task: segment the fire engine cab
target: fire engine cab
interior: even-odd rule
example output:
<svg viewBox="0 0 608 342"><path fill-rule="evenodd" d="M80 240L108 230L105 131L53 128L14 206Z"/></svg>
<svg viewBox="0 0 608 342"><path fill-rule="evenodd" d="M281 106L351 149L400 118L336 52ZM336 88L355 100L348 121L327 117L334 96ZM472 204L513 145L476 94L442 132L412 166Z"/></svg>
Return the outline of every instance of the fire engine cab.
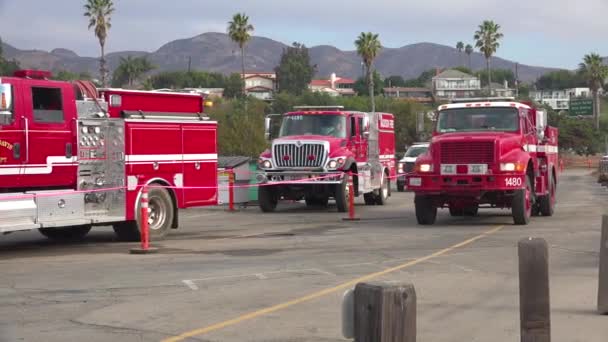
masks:
<svg viewBox="0 0 608 342"><path fill-rule="evenodd" d="M201 95L191 94L151 92L117 89L96 89L91 83L79 81L73 82L52 81L50 72L25 70L16 72L14 77L0 77L0 232L5 233L21 230L38 229L47 237L61 239L84 237L94 225L112 225L119 238L127 240L139 240L139 207L142 187L147 187L149 194L149 215L150 237L155 240L164 237L170 229L178 227L178 208L217 204L217 123L202 115L204 103Z"/></svg>
<svg viewBox="0 0 608 342"><path fill-rule="evenodd" d="M355 196L363 195L366 205L384 205L390 196L390 181L395 175L395 159L394 116L388 113L369 113L344 110L343 106L298 106L293 111L281 115L282 121L278 137L271 142L271 147L262 153L258 162L259 172L257 179L261 185L258 192L260 209L265 212L274 211L279 199L304 200L308 206L326 206L330 197L335 199L338 211L346 212L349 195L348 178L349 171L353 176L353 187ZM266 136L270 138L271 118L266 117Z"/></svg>
<svg viewBox="0 0 608 342"><path fill-rule="evenodd" d="M426 225L435 223L438 208L448 208L451 216L476 215L481 205L493 208L511 208L514 224L526 225L532 215L552 216L554 211L558 174L558 129L547 125L547 115L528 104L508 99L464 99L440 106L436 116L436 126L428 151L417 159L413 172L406 176L408 187L415 192L415 208L418 224Z"/></svg>

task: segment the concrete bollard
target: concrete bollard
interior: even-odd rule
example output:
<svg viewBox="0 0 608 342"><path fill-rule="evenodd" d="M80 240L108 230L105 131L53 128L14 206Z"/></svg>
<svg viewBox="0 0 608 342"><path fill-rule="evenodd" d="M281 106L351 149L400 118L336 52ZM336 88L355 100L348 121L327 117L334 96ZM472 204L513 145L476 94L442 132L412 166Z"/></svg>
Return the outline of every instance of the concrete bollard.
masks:
<svg viewBox="0 0 608 342"><path fill-rule="evenodd" d="M599 273L598 298L598 309L599 313L604 314L608 314L608 215L602 215L602 228L600 248Z"/></svg>
<svg viewBox="0 0 608 342"><path fill-rule="evenodd" d="M548 266L548 249L546 241L541 238L526 238L518 241L519 271L520 309L520 324L521 342L550 342L551 338L550 311L549 273Z"/></svg>
<svg viewBox="0 0 608 342"><path fill-rule="evenodd" d="M414 286L408 283L398 284L376 283L360 283L355 286L354 297L354 334L355 342L416 342L416 294Z"/></svg>

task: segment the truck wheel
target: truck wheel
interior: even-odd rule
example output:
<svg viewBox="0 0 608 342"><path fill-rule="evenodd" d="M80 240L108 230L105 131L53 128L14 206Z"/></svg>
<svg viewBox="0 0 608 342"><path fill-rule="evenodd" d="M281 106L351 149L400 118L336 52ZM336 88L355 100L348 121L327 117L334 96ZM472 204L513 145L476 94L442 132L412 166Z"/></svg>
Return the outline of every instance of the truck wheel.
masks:
<svg viewBox="0 0 608 342"><path fill-rule="evenodd" d="M158 186L150 186L148 192L148 215L149 237L150 241L162 240L169 232L174 218L175 212L171 197L167 190ZM112 226L119 239L126 241L137 241L141 240L140 220L141 206L141 201L137 206L136 213L137 217L137 221L121 222Z"/></svg>
<svg viewBox="0 0 608 342"><path fill-rule="evenodd" d="M435 223L437 214L437 207L433 203L432 198L425 196L421 196L415 195L415 207L416 217L419 225L431 225Z"/></svg>
<svg viewBox="0 0 608 342"><path fill-rule="evenodd" d="M79 240L85 237L93 227L90 225L82 225L80 226L76 226L57 228L40 228L39 232L46 237L53 240L64 241Z"/></svg>
<svg viewBox="0 0 608 342"><path fill-rule="evenodd" d="M477 216L478 212L478 206L476 205L472 205L474 206L468 206L464 208L464 215L467 216Z"/></svg>
<svg viewBox="0 0 608 342"><path fill-rule="evenodd" d="M396 186L398 192L404 192L405 190L405 183L403 182L397 181Z"/></svg>
<svg viewBox="0 0 608 342"><path fill-rule="evenodd" d="M550 174L549 179L549 194L546 195L539 198L539 205L540 213L544 216L551 216L554 214L554 210L556 198L556 185L554 180L552 174Z"/></svg>
<svg viewBox="0 0 608 342"><path fill-rule="evenodd" d="M376 205L377 203L376 199L376 195L372 192L368 193L365 193L364 196L364 201L366 205Z"/></svg>
<svg viewBox="0 0 608 342"><path fill-rule="evenodd" d="M278 198L277 194L275 190L269 186L260 186L258 189L258 200L260 208L262 212L274 212L278 203Z"/></svg>
<svg viewBox="0 0 608 342"><path fill-rule="evenodd" d="M343 181L339 184L336 185L335 195L335 199L338 212L344 212L348 211L348 207L350 191L347 181L347 177L344 177Z"/></svg>
<svg viewBox="0 0 608 342"><path fill-rule="evenodd" d="M525 183L525 188L523 189L516 190L512 202L512 215L515 225L525 225L529 223L532 212L533 207L532 200L532 189L531 182L528 175L526 176Z"/></svg>
<svg viewBox="0 0 608 342"><path fill-rule="evenodd" d="M387 202L390 195L390 181L387 176L383 177L383 178L381 186L379 190L379 194L376 197L376 204L379 205L385 205Z"/></svg>

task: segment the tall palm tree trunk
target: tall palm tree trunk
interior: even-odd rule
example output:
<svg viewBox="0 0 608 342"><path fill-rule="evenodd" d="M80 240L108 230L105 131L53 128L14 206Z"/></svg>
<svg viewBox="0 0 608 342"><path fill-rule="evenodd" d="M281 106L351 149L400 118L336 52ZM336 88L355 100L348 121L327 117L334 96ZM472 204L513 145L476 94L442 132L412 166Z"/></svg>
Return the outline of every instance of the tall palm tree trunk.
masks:
<svg viewBox="0 0 608 342"><path fill-rule="evenodd" d="M595 126L596 130L599 130L600 124L600 107L599 90L597 89L593 91L594 103L593 109L594 109Z"/></svg>
<svg viewBox="0 0 608 342"><path fill-rule="evenodd" d="M102 41L100 44L101 48L100 68L100 74L102 87L106 87L107 86L106 81L106 70L105 51L105 45Z"/></svg>
<svg viewBox="0 0 608 342"><path fill-rule="evenodd" d="M492 97L492 85L491 80L490 63L490 59L488 58L486 58L487 69L488 79L488 86L489 92L488 96Z"/></svg>
<svg viewBox="0 0 608 342"><path fill-rule="evenodd" d="M242 77L242 90L243 96L246 96L246 92L245 75L245 64L244 60L245 56L245 51L244 46L241 46L241 55Z"/></svg>
<svg viewBox="0 0 608 342"><path fill-rule="evenodd" d="M373 114L375 111L375 106L374 87L374 83L373 76L371 70L371 65L367 67L367 71L368 83L369 90L371 102L371 106L372 112Z"/></svg>

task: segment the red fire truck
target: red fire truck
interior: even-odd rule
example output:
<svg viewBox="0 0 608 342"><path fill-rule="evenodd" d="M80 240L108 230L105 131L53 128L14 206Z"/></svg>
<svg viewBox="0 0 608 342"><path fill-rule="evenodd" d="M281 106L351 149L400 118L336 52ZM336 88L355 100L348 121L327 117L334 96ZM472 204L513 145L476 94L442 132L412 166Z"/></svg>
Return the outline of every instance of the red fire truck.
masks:
<svg viewBox="0 0 608 342"><path fill-rule="evenodd" d="M178 208L217 204L217 123L202 115L204 103L201 95L174 93L149 92L117 89L96 89L91 83L51 81L49 72L26 70L16 72L14 77L0 78L0 232L5 233L38 228L44 236L60 239L84 237L94 225L112 225L120 239L135 240L139 238L138 212L142 187L146 186L149 192L149 215L150 237L156 239L164 237L170 229L178 226Z"/></svg>
<svg viewBox="0 0 608 342"><path fill-rule="evenodd" d="M418 158L413 172L406 177L409 188L415 192L415 207L418 223L423 225L434 224L438 208L448 207L452 216L476 215L481 204L493 208L511 208L514 224L527 225L531 216L541 214L545 216L553 216L558 177L558 129L547 125L546 113L527 104L508 99L489 99L471 99L440 106L438 110L436 126L428 152Z"/></svg>
<svg viewBox="0 0 608 342"><path fill-rule="evenodd" d="M370 113L344 110L343 106L299 106L294 111L283 114L279 135L271 144L271 148L262 153L257 164L261 171L256 178L261 185L258 194L260 209L265 212L274 211L279 199L300 200L304 198L308 206L326 206L330 197L335 198L338 211L343 212L347 210L349 191L347 184L349 170L353 175L354 196L363 195L366 205L384 205L390 195L390 181L395 175L395 159L394 116L388 113ZM271 118L266 118L266 136L270 138Z"/></svg>

